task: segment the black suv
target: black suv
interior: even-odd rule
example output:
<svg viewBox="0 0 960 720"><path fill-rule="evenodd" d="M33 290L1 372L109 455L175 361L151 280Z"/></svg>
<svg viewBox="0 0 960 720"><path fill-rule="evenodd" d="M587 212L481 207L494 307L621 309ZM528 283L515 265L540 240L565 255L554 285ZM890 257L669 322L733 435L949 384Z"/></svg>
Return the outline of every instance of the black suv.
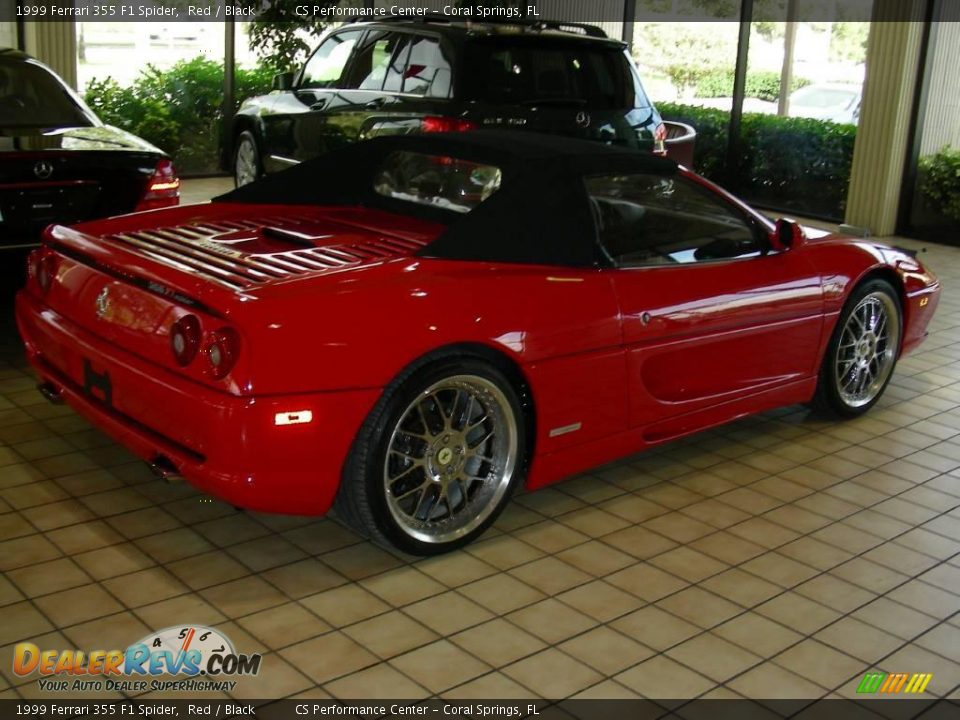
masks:
<svg viewBox="0 0 960 720"><path fill-rule="evenodd" d="M592 25L555 22L465 22L439 18L350 23L326 34L299 74L283 73L274 79L274 92L247 100L233 119L230 148L236 182L240 185L351 142L384 135L467 130L488 127L513 128L568 135L631 147L662 150L665 131L659 115L648 99L623 42L608 38L602 30Z"/></svg>

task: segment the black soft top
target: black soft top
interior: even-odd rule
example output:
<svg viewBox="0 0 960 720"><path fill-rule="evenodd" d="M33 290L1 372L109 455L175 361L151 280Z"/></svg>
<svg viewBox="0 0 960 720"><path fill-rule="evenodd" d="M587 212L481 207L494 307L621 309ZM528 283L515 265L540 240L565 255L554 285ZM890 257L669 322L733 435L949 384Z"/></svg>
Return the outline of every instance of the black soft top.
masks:
<svg viewBox="0 0 960 720"><path fill-rule="evenodd" d="M583 267L609 264L597 241L596 230L582 179L590 175L621 173L675 174L676 162L638 150L622 149L582 140L525 132L482 130L472 132L379 138L346 146L218 197L213 202L307 205L362 205L442 223L447 229L419 252L419 256L449 259L557 265ZM397 150L448 156L495 166L503 173L500 189L466 215L382 196L373 190L373 177L386 157Z"/></svg>

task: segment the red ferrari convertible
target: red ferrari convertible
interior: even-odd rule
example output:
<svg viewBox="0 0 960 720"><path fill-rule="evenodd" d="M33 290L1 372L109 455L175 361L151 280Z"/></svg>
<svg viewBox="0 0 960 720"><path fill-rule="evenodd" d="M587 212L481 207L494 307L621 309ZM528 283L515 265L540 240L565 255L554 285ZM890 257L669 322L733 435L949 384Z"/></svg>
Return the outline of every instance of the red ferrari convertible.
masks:
<svg viewBox="0 0 960 720"><path fill-rule="evenodd" d="M899 356L921 342L938 301L939 281L910 254L862 240L826 235L814 239L788 219L774 224L719 188L664 158L567 139L481 130L454 136L382 138L345 148L200 205L153 211L49 230L30 262L28 285L17 298L17 318L29 357L50 400L62 399L166 475L176 475L236 505L275 513L320 514L335 506L343 520L371 537L417 555L443 552L470 542L489 526L520 482L534 489L597 464L746 415L793 403L813 403L842 417L862 414L881 397Z"/></svg>

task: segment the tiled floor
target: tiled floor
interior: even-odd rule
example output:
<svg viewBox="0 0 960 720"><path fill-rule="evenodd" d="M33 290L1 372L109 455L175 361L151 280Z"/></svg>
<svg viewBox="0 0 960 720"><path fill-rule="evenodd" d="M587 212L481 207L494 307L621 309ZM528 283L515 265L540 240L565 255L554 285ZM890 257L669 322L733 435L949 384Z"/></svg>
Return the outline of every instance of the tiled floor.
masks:
<svg viewBox="0 0 960 720"><path fill-rule="evenodd" d="M865 670L935 673L928 693L960 697L960 277L960 249L932 246L924 258L945 282L945 294L930 337L920 352L902 361L881 405L856 422L823 422L797 406L746 420L516 498L488 536L465 550L428 561L397 557L354 536L333 520L256 515L202 497L188 486L162 484L133 458L65 408L48 405L34 390L14 336L4 337L0 359L0 697L42 695L33 677L25 682L11 673L12 644L28 639L45 649L123 647L155 629L197 622L224 629L241 652L266 652L260 676L238 682L235 697L518 697L850 697Z"/></svg>

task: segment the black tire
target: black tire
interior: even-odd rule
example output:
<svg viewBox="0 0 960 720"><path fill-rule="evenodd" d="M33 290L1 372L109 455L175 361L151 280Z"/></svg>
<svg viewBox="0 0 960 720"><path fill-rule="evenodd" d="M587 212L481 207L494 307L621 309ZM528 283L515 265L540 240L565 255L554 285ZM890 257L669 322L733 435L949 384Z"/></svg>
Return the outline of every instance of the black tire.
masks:
<svg viewBox="0 0 960 720"><path fill-rule="evenodd" d="M245 130L238 135L234 144L233 167L233 175L235 187L240 187L263 177L263 167L258 144L255 136L250 130ZM252 151L252 155L240 155L247 152L248 148ZM253 166L247 166L248 161Z"/></svg>
<svg viewBox="0 0 960 720"><path fill-rule="evenodd" d="M817 388L811 406L824 414L842 418L850 418L862 415L875 405L882 395L892 376L900 351L903 329L902 310L898 293L885 279L867 279L852 292L839 316L821 365ZM862 340L852 348L843 340L852 336L847 332L854 312L863 312L864 305L875 300L888 316L887 322L895 326L895 331L891 328L886 340L874 343L874 353L883 348L886 364L874 383L868 385L862 398L854 399L841 379L840 369L847 366L851 369L842 375L843 379L853 383L857 360L848 358L848 354L860 352ZM868 352L870 345L868 341L864 347L864 352Z"/></svg>
<svg viewBox="0 0 960 720"><path fill-rule="evenodd" d="M441 358L410 368L390 384L360 430L346 462L335 506L336 513L348 526L374 541L412 555L425 556L448 552L472 542L495 521L524 475L526 467L526 435L520 399L507 376L492 364L473 357ZM477 439L476 430L440 430L436 436L427 421L444 421L446 408L450 410L449 422L453 424L459 401L462 416L477 418L476 411L482 407L484 416L494 407L494 415L503 418L502 427L472 449L469 438ZM470 452L495 452L491 448L511 448L504 473L491 473L487 480L433 476L432 471L466 474L468 465L476 460ZM448 531L430 539L414 535L419 529L410 527L419 521L425 534L431 527L440 529L447 520L430 520L430 516L444 506L450 515ZM473 378L481 400L471 399L467 389L460 396L456 387L444 389L445 384L463 383L465 388L471 387L465 378ZM413 495L417 502L411 517L403 512L397 496ZM441 443L447 432L462 433L449 447ZM399 442L414 449L407 453L387 452ZM398 493L387 493L388 478L398 462L401 468L389 483ZM434 502L424 508L427 521L416 518L422 502ZM455 517L465 525L451 538ZM414 437L419 425L408 424L422 418L422 437ZM409 461L423 451L419 469ZM495 466L480 459L478 468ZM425 501L424 492L440 496ZM451 467L442 467L444 452ZM449 490L445 506L439 499ZM441 385L435 396L425 394ZM487 434L487 425L474 426ZM453 451L460 453L452 462ZM452 467L457 462L462 470Z"/></svg>

